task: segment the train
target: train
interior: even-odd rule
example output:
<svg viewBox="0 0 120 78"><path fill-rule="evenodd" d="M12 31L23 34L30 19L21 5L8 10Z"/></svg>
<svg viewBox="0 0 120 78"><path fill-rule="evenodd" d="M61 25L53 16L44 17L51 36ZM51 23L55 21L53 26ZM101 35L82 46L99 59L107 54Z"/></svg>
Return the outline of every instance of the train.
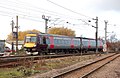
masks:
<svg viewBox="0 0 120 78"><path fill-rule="evenodd" d="M89 38L79 37L68 36L58 35L51 34L39 33L29 33L27 34L26 35L24 41L24 49L27 54L32 54L30 55L37 54L39 55L44 54L58 54L65 53L63 54L72 53L76 53L85 52L92 51L96 51L96 39ZM103 51L103 40L101 39L97 39L98 52L99 51Z"/></svg>

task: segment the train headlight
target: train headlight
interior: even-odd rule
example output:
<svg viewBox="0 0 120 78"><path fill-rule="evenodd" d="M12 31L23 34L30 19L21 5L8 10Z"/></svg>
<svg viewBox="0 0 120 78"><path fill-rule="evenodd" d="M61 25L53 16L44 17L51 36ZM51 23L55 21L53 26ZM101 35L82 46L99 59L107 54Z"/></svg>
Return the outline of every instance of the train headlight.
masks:
<svg viewBox="0 0 120 78"><path fill-rule="evenodd" d="M26 45L23 46L26 47Z"/></svg>
<svg viewBox="0 0 120 78"><path fill-rule="evenodd" d="M25 51L28 49L24 48Z"/></svg>
<svg viewBox="0 0 120 78"><path fill-rule="evenodd" d="M35 47L34 49L33 47L32 51L36 51Z"/></svg>
<svg viewBox="0 0 120 78"><path fill-rule="evenodd" d="M35 47L36 47L36 45L32 46Z"/></svg>

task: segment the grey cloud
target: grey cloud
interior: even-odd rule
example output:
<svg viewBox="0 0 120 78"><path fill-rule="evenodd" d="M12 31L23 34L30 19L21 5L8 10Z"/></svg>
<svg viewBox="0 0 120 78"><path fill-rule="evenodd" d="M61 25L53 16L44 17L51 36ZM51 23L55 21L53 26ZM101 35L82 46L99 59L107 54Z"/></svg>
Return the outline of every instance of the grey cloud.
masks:
<svg viewBox="0 0 120 78"><path fill-rule="evenodd" d="M98 0L98 1L95 5L94 7L97 9L104 10L111 10L120 11L120 0L99 0L101 1Z"/></svg>

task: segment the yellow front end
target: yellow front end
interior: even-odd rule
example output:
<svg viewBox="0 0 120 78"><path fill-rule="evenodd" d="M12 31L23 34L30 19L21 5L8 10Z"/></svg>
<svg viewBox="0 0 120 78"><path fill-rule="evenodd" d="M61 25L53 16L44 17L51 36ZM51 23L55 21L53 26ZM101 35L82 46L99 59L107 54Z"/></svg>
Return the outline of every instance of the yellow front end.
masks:
<svg viewBox="0 0 120 78"><path fill-rule="evenodd" d="M25 43L24 46L25 47L29 48L36 47L36 44L31 42L27 43Z"/></svg>
<svg viewBox="0 0 120 78"><path fill-rule="evenodd" d="M24 48L27 53L28 55L28 53L33 54L31 53L37 52L36 44L37 40L37 34L27 34L25 38Z"/></svg>

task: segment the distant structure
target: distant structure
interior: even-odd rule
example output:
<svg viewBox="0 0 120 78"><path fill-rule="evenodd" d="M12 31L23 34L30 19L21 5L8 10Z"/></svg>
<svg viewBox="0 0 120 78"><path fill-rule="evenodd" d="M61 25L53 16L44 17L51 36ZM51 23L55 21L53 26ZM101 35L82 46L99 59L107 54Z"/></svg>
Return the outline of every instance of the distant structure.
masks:
<svg viewBox="0 0 120 78"><path fill-rule="evenodd" d="M12 42L13 42L14 46L14 51L16 48L15 49L16 45L16 41L8 41L7 39L5 42L6 46L7 46L12 49ZM23 47L24 42L25 41L18 41L18 49L21 49L22 45Z"/></svg>

